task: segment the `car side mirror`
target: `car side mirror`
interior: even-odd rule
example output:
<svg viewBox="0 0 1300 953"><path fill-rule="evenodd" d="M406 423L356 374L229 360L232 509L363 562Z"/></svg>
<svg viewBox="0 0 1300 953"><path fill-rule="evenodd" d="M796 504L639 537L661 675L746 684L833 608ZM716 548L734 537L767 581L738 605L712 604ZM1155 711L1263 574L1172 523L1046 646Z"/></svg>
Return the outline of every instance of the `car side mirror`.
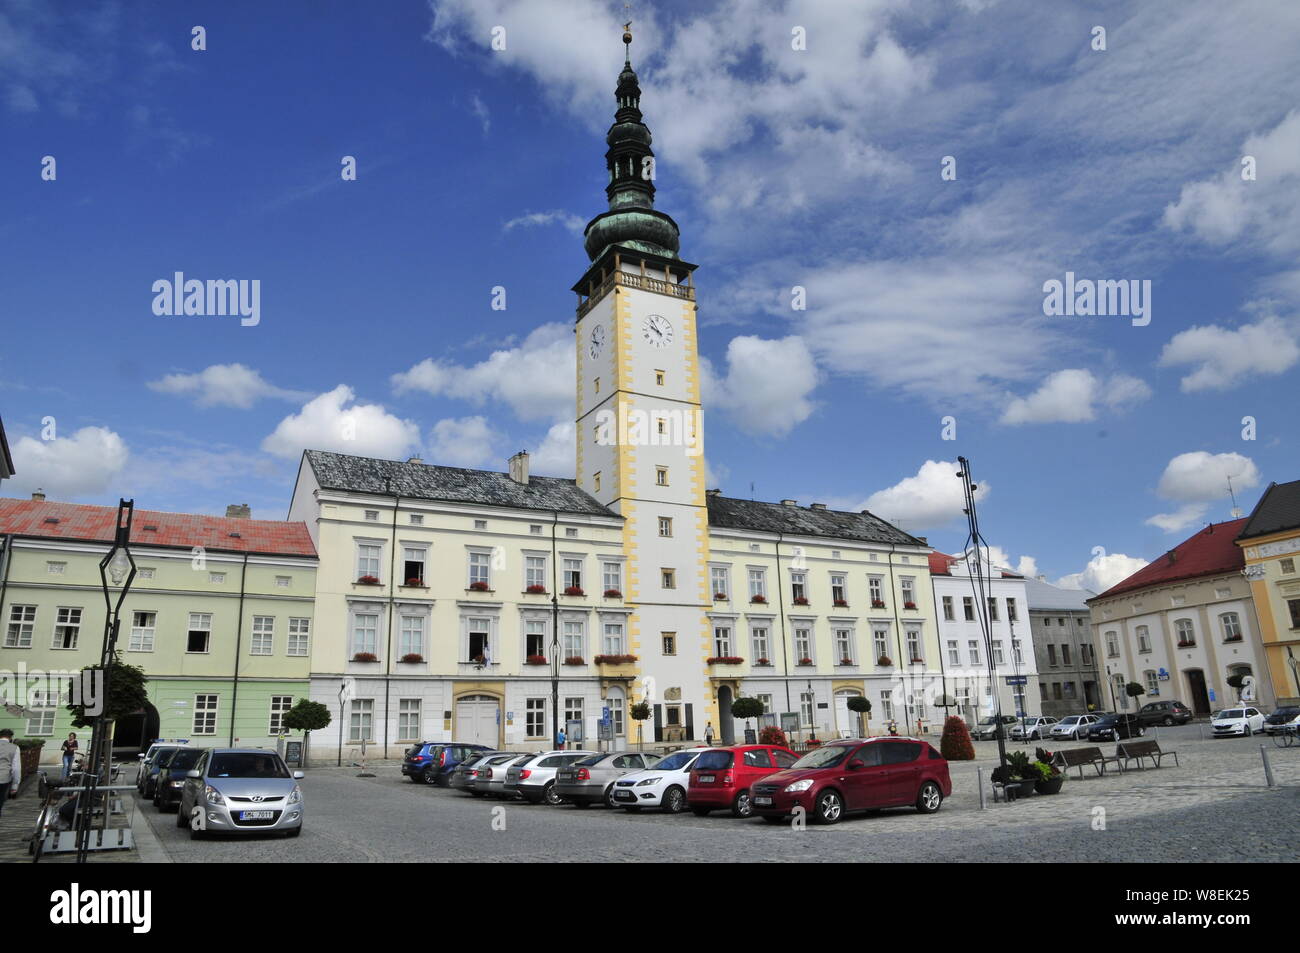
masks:
<svg viewBox="0 0 1300 953"><path fill-rule="evenodd" d="M144 761L146 757L144 753L140 753L139 755L138 753L138 758L140 761Z"/></svg>
<svg viewBox="0 0 1300 953"><path fill-rule="evenodd" d="M849 762L848 767L851 770L856 770L865 767L865 763L859 759L854 759Z"/></svg>
<svg viewBox="0 0 1300 953"><path fill-rule="evenodd" d="M201 773L197 770L192 770L186 771L186 777L192 779L199 779L202 777Z"/></svg>
<svg viewBox="0 0 1300 953"><path fill-rule="evenodd" d="M305 773L300 770L295 770L292 775L295 780L300 780L305 777Z"/></svg>

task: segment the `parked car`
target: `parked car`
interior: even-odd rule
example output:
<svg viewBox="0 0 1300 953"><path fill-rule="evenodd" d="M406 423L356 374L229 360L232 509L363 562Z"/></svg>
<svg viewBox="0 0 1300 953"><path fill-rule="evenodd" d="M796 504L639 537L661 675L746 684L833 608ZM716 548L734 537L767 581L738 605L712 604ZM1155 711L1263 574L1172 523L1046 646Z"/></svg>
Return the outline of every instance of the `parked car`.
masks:
<svg viewBox="0 0 1300 953"><path fill-rule="evenodd" d="M1013 740L1033 740L1047 737L1052 726L1057 723L1057 719L1052 717L1032 716L1017 722L1010 731L1010 735Z"/></svg>
<svg viewBox="0 0 1300 953"><path fill-rule="evenodd" d="M727 748L715 748L701 752L690 770L687 798L691 810L697 816L704 816L714 810L729 809L735 817L748 818L752 813L751 790L753 784L769 774L794 765L799 757L787 748L771 745L741 745Z"/></svg>
<svg viewBox="0 0 1300 953"><path fill-rule="evenodd" d="M160 768L154 785L153 806L163 812L168 812L179 803L180 794L184 784L187 772L195 767L199 758L206 749L194 747L182 747L173 750L160 760Z"/></svg>
<svg viewBox="0 0 1300 953"><path fill-rule="evenodd" d="M281 832L292 838L301 833L306 806L298 780L304 777L303 771L290 772L274 749L205 749L194 768L188 771L181 792L176 827L190 827L192 839L197 839L207 832L236 833Z"/></svg>
<svg viewBox="0 0 1300 953"><path fill-rule="evenodd" d="M1063 739L1084 740L1089 728L1099 720L1099 716L1088 714L1067 716L1054 725L1049 733L1052 739Z"/></svg>
<svg viewBox="0 0 1300 953"><path fill-rule="evenodd" d="M560 800L555 788L556 773L560 768L598 753L591 751L554 750L533 755L527 759L511 765L506 772L503 794L509 796L517 795L531 803L559 804Z"/></svg>
<svg viewBox="0 0 1300 953"><path fill-rule="evenodd" d="M1144 726L1160 724L1166 726L1180 725L1188 723L1193 717L1192 711L1180 701L1170 700L1149 703L1141 707L1137 714L1140 723Z"/></svg>
<svg viewBox="0 0 1300 953"><path fill-rule="evenodd" d="M141 762L136 781L136 787L141 796L146 799L152 799L155 789L162 758L170 755L180 748L175 745L152 745Z"/></svg>
<svg viewBox="0 0 1300 953"><path fill-rule="evenodd" d="M1010 726L1016 723L1016 718L1011 715L1004 715L1000 716L990 715L980 720L971 730L971 736L976 740L995 740L998 735L999 726L1005 732Z"/></svg>
<svg viewBox="0 0 1300 953"><path fill-rule="evenodd" d="M615 781L634 771L640 771L661 761L660 755L623 751L591 756L558 769L555 776L555 794L562 800L581 808L603 801L609 807L616 807L613 797Z"/></svg>
<svg viewBox="0 0 1300 953"><path fill-rule="evenodd" d="M466 791L474 796L507 797L514 798L514 793L506 794L505 789L508 769L513 765L521 764L538 754L534 753L512 753L496 759L489 759L488 763L475 768L475 775L470 781Z"/></svg>
<svg viewBox="0 0 1300 953"><path fill-rule="evenodd" d="M410 777L413 782L447 786L452 772L459 763L480 753L491 752L491 747L478 744L422 742L406 750L401 770L403 775Z"/></svg>
<svg viewBox="0 0 1300 953"><path fill-rule="evenodd" d="M1114 741L1142 736L1146 733L1136 714L1124 713L1110 713L1104 715L1097 721L1088 727L1086 737L1088 741Z"/></svg>
<svg viewBox="0 0 1300 953"><path fill-rule="evenodd" d="M1225 737L1237 735L1251 736L1255 732L1263 730L1265 721L1265 715L1254 707L1247 706L1221 710L1212 716L1213 737Z"/></svg>
<svg viewBox="0 0 1300 953"><path fill-rule="evenodd" d="M948 763L930 743L915 739L881 738L835 741L806 753L792 767L767 776L753 785L753 812L771 823L779 823L800 807L817 823L834 824L849 812L910 805L922 813L935 813L952 790Z"/></svg>
<svg viewBox="0 0 1300 953"><path fill-rule="evenodd" d="M687 805L687 794L690 770L700 753L711 749L699 747L675 751L650 768L626 775L615 782L613 796L614 803L632 814L644 808L661 808L665 813L676 814L684 810Z"/></svg>
<svg viewBox="0 0 1300 953"><path fill-rule="evenodd" d="M450 775L449 787L456 790L467 791L477 766L487 764L492 758L499 758L507 756L508 752L492 751L487 753L480 752L459 763Z"/></svg>
<svg viewBox="0 0 1300 953"><path fill-rule="evenodd" d="M1288 706L1277 709L1266 717L1263 731L1270 735L1294 728L1300 728L1300 707L1292 706Z"/></svg>

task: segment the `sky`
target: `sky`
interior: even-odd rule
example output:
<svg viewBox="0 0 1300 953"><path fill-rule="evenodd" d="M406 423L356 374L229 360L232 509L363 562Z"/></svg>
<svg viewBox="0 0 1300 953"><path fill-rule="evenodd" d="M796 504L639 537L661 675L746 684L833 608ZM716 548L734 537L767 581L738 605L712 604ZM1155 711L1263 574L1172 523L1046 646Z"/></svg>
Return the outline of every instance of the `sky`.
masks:
<svg viewBox="0 0 1300 953"><path fill-rule="evenodd" d="M1300 477L1293 412L1300 370L1300 4L1285 0L1060 3L1040 0L808 0L624 3L593 0L400 0L360 6L338 2L77 3L0 0L0 277L0 409L18 473L0 493L112 505L122 495L144 508L223 514L227 503L250 502L256 518L283 519L304 447L504 471L509 454L528 448L535 472L573 476L573 284L586 269L581 229L605 207L604 134L611 122L626 19L656 155L656 206L676 219L697 284L709 482L728 495L869 510L951 552L966 541L956 457L971 460L983 533L1001 564L1099 592L1208 523L1233 517L1228 482L1247 513L1268 484ZM159 315L154 283L184 277L258 282L257 310L245 315ZM1073 281L1122 282L1134 292L1125 314L1058 313L1050 291Z"/></svg>

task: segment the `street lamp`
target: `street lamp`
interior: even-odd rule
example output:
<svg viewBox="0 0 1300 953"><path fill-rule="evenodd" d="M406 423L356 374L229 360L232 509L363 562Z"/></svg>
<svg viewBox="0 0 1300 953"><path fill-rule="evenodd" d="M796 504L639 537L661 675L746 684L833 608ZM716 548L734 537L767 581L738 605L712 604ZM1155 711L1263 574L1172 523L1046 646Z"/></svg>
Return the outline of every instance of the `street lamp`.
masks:
<svg viewBox="0 0 1300 953"><path fill-rule="evenodd" d="M111 744L106 731L110 701L110 667L114 659L120 619L120 610L136 574L136 566L128 545L135 502L119 499L112 546L99 563L101 583L106 609L104 639L99 669L102 681L99 689L100 705L93 723L89 766L82 780L82 791L79 796L77 832L77 864L85 863L89 846L90 826L96 789L106 760L105 751ZM115 602L109 587L120 587Z"/></svg>
<svg viewBox="0 0 1300 953"><path fill-rule="evenodd" d="M815 727L816 708L815 697L811 680L807 681L810 709L810 742L816 742Z"/></svg>

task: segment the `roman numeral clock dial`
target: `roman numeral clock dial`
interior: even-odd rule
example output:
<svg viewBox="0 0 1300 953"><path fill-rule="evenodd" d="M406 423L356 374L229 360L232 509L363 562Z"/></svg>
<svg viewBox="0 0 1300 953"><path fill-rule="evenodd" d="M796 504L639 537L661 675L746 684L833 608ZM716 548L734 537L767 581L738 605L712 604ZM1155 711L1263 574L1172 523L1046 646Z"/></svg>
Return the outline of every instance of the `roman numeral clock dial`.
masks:
<svg viewBox="0 0 1300 953"><path fill-rule="evenodd" d="M644 321L644 336L651 345L661 348L666 347L673 342L673 328L671 323L664 317L660 315L649 315Z"/></svg>
<svg viewBox="0 0 1300 953"><path fill-rule="evenodd" d="M597 359L601 354L605 341L605 330L603 325L597 325L591 331L589 343L589 354L593 360Z"/></svg>

